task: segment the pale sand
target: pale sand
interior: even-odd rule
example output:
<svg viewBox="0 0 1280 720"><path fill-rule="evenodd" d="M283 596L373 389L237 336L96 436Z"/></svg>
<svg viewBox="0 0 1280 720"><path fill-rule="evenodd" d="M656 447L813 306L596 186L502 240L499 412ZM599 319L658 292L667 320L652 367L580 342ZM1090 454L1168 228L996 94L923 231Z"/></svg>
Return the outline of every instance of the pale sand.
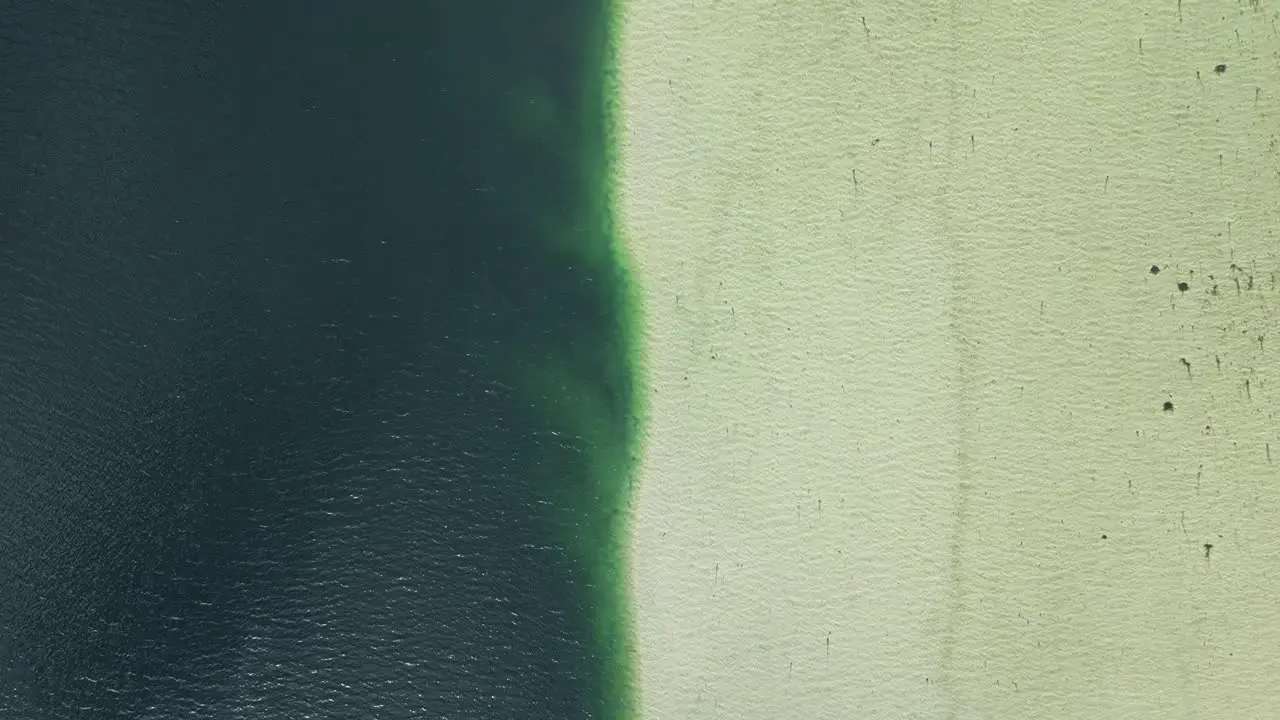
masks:
<svg viewBox="0 0 1280 720"><path fill-rule="evenodd" d="M642 718L1280 718L1280 287L1279 50L1275 3L1075 2L897 3L730 0L628 0L622 18L623 149L620 205L647 326L648 427L634 507L632 544Z"/></svg>

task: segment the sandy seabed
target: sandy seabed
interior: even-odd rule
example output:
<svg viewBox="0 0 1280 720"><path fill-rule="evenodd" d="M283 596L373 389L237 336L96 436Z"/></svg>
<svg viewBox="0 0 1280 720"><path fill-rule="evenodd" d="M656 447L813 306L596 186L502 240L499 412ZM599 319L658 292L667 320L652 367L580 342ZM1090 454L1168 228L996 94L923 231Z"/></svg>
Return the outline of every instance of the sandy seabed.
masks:
<svg viewBox="0 0 1280 720"><path fill-rule="evenodd" d="M641 718L1261 718L1280 713L1280 350L1280 255L1278 10L1274 3L894 3L630 0L621 11L621 218L643 299L648 416L631 539Z"/></svg>

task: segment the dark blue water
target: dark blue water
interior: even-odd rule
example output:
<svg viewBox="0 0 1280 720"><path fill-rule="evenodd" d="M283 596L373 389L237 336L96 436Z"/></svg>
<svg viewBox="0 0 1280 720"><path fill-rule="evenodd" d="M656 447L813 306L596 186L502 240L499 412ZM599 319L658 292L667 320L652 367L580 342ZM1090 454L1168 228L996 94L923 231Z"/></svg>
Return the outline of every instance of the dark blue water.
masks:
<svg viewBox="0 0 1280 720"><path fill-rule="evenodd" d="M521 356L599 358L576 366L580 381L626 398L605 366L621 357L608 267L548 261L548 225L531 225L530 207L570 228L586 200L579 168L592 160L583 85L603 33L601 3L303 2L0 0L0 718L602 718L621 701L602 691L619 658L603 656L590 631L600 594L554 528L561 494L547 484L581 477L580 452L548 454L542 418L499 369ZM525 97L559 109L551 123L520 118Z"/></svg>

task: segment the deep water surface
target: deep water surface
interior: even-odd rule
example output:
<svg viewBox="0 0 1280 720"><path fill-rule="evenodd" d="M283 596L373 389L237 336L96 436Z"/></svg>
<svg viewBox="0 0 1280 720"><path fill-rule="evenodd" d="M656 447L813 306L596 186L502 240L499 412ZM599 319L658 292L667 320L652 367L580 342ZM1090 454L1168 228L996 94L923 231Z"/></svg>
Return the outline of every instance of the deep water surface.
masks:
<svg viewBox="0 0 1280 720"><path fill-rule="evenodd" d="M626 649L601 638L624 631L613 555L631 409L618 275L603 223L601 76L606 13L602 3L254 2L11 0L0 7L0 718L604 718L625 714Z"/></svg>

